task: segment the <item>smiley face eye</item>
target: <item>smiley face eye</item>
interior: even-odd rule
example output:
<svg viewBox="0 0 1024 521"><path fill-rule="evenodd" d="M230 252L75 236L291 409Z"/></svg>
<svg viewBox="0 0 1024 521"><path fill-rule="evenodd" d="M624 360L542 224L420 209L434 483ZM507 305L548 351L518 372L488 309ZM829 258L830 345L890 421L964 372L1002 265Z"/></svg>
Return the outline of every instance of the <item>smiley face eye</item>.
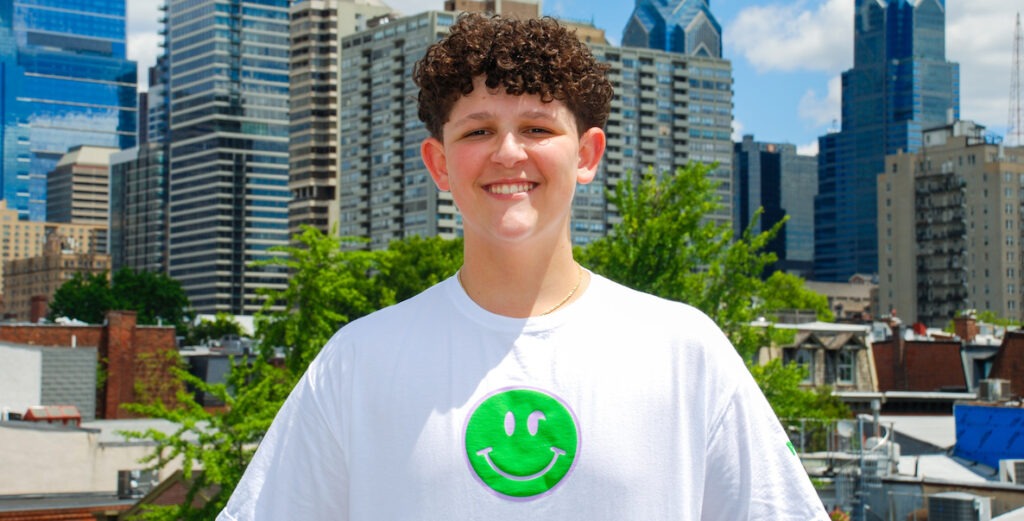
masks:
<svg viewBox="0 0 1024 521"><path fill-rule="evenodd" d="M535 436L537 434L540 420L546 420L546 417L543 412L539 411L534 411L529 415L528 420L528 430L531 436Z"/></svg>
<svg viewBox="0 0 1024 521"><path fill-rule="evenodd" d="M504 426L506 434L511 437L514 433L515 429L515 419L514 415L512 411L508 411L505 416Z"/></svg>

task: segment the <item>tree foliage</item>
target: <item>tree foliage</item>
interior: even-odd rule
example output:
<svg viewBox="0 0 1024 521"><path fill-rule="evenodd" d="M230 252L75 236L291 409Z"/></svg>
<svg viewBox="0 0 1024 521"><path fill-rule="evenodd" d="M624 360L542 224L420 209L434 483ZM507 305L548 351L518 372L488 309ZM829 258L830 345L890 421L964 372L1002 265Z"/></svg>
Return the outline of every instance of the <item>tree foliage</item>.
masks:
<svg viewBox="0 0 1024 521"><path fill-rule="evenodd" d="M774 359L762 365L748 364L749 369L778 417L785 419L810 419L825 420L848 417L850 413L848 407L840 400L831 394L832 389L828 386L811 389L805 388L801 385L808 375L807 368L799 364L783 364L780 359Z"/></svg>
<svg viewBox="0 0 1024 521"><path fill-rule="evenodd" d="M766 283L760 277L777 257L765 249L782 226L784 221L761 233L754 233L760 212L736 241L730 226L713 221L712 214L721 207L716 192L717 184L707 175L712 167L693 163L673 174L656 175L650 171L638 179L620 181L608 196L619 212L621 220L607 236L591 243L577 252L578 259L594 271L633 288L670 299L689 303L705 312L722 328L751 368L752 373L780 417L842 417L848 415L846 408L828 389L808 390L799 386L805 377L800 366L784 365L777 361L758 367L750 363L759 347L780 342L785 332L752 326L753 321L770 310L789 309L814 309L821 320L830 319L827 299L806 289L799 277L782 273L772 275Z"/></svg>
<svg viewBox="0 0 1024 521"><path fill-rule="evenodd" d="M167 275L145 271L136 271L130 268L123 268L114 273L112 284L108 279L107 273L88 274L76 273L56 291L49 305L49 318L67 317L94 324L101 323L109 310L128 310L137 312L137 323L144 325L154 325L160 323L177 326L182 326L190 305L188 299L179 283Z"/></svg>
<svg viewBox="0 0 1024 521"><path fill-rule="evenodd" d="M834 315L830 308L827 297L806 288L803 279L795 275L781 271L777 271L768 277L761 293L764 308L771 317L775 311L790 309L808 310L813 311L819 321L828 322L834 321Z"/></svg>
<svg viewBox="0 0 1024 521"><path fill-rule="evenodd" d="M245 336L242 327L234 317L227 313L219 312L214 315L213 320L201 319L196 323L188 327L185 341L187 345L199 345L207 342L211 340L217 340L224 336L229 335Z"/></svg>
<svg viewBox="0 0 1024 521"><path fill-rule="evenodd" d="M115 307L115 300L106 273L84 274L79 271L57 289L49 305L49 319L54 320L60 317L75 319L92 324L102 323L107 312Z"/></svg>
<svg viewBox="0 0 1024 521"><path fill-rule="evenodd" d="M608 196L619 212L621 220L607 236L591 243L577 253L579 259L594 271L635 289L670 299L689 303L705 312L722 327L744 358L749 359L757 348L758 333L749 326L762 308L755 299L764 285L759 276L777 258L764 248L781 227L781 222L763 233L753 234L755 219L738 240L734 240L730 224L712 221L712 213L721 208L716 191L717 184L708 176L711 166L692 163L674 174L656 175L650 172L635 180L622 180Z"/></svg>
<svg viewBox="0 0 1024 521"><path fill-rule="evenodd" d="M193 393L183 390L177 394L178 407L170 408L160 402L126 405L130 411L143 416L166 419L174 423L175 431L169 434L157 429L123 432L129 438L150 440L157 448L141 461L155 468L162 468L173 461L180 461L185 481L189 486L184 501L176 505L145 505L137 519L171 521L204 521L213 519L226 504L235 486L240 480L259 443L295 383L288 373L262 357L254 357L248 361L235 361L224 384L209 384L191 375L181 366L174 373L192 389L207 393L221 400L226 406L213 411L205 409L196 401Z"/></svg>
<svg viewBox="0 0 1024 521"><path fill-rule="evenodd" d="M295 237L296 244L281 249L286 255L262 264L288 267L290 274L287 289L267 293L266 304L256 318L257 334L262 350L246 361L236 360L225 384L209 385L179 369L177 375L193 388L219 398L226 406L217 410L204 409L191 393L179 393L180 407L172 409L162 405L135 405L132 411L148 416L170 420L179 426L171 436L158 431L134 432L130 436L153 441L156 447L147 463L159 468L180 457L189 486L189 496L182 505L145 507L142 520L211 520L226 503L274 416L304 370L338 328L368 313L418 293L456 271L462 262L461 241L412 238L392 243L387 250L367 251L356 248L361 242L327 235L308 227ZM274 357L274 347L284 347L285 361L280 365ZM192 506L192 499L201 498Z"/></svg>

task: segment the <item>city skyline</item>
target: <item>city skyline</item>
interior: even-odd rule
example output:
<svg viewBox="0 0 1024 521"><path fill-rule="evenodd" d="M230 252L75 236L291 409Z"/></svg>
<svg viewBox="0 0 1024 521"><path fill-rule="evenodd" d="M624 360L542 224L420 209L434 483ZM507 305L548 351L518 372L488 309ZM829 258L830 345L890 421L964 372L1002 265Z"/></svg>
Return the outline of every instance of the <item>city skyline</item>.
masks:
<svg viewBox="0 0 1024 521"><path fill-rule="evenodd" d="M767 0L712 0L711 9L723 27L724 57L732 61L735 81L734 141L752 133L758 140L796 144L802 153L816 153L818 136L837 126L840 120L840 73L853 65L852 0L798 0L786 2ZM961 116L986 126L988 130L1004 136L1008 117L1014 14L1024 10L1024 1L990 0L947 0L947 59L961 63ZM543 3L544 14L592 22L606 31L611 44L619 44L625 23L633 9L633 2L565 0L548 0ZM140 90L145 84L146 68L152 65L159 50L157 1L128 0L128 56L139 62ZM427 10L440 10L444 0L391 0L386 3L403 14L414 14Z"/></svg>

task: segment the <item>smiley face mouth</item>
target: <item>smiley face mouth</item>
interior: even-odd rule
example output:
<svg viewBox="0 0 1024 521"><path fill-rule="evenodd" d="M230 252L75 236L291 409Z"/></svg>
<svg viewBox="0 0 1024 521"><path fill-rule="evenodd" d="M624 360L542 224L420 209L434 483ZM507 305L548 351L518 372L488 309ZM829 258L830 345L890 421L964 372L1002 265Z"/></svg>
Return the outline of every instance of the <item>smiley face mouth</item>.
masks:
<svg viewBox="0 0 1024 521"><path fill-rule="evenodd" d="M497 473L504 478L515 481L528 481L536 479L543 476L553 468L559 457L565 455L566 452L556 447L550 447L553 454L552 458L545 468L533 474L526 476L518 476L505 472L496 465L491 458L489 454L493 451L493 447L488 447L477 452L477 455L483 456L485 460L493 471Z"/></svg>

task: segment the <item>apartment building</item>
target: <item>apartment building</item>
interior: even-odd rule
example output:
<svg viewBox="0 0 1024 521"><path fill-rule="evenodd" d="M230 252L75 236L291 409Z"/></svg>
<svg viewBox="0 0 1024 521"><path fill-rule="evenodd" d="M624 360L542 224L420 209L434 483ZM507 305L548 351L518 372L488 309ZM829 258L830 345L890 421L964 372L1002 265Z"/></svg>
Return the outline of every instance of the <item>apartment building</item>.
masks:
<svg viewBox="0 0 1024 521"><path fill-rule="evenodd" d="M969 121L957 121L948 125L924 131L922 147L914 153L903 152L886 157L885 172L878 176L879 301L882 311L896 309L904 322L920 322L933 327L944 327L958 312L970 309L990 311L1003 318L1021 319L1024 246L1024 147L1005 147L986 134L983 127Z"/></svg>

